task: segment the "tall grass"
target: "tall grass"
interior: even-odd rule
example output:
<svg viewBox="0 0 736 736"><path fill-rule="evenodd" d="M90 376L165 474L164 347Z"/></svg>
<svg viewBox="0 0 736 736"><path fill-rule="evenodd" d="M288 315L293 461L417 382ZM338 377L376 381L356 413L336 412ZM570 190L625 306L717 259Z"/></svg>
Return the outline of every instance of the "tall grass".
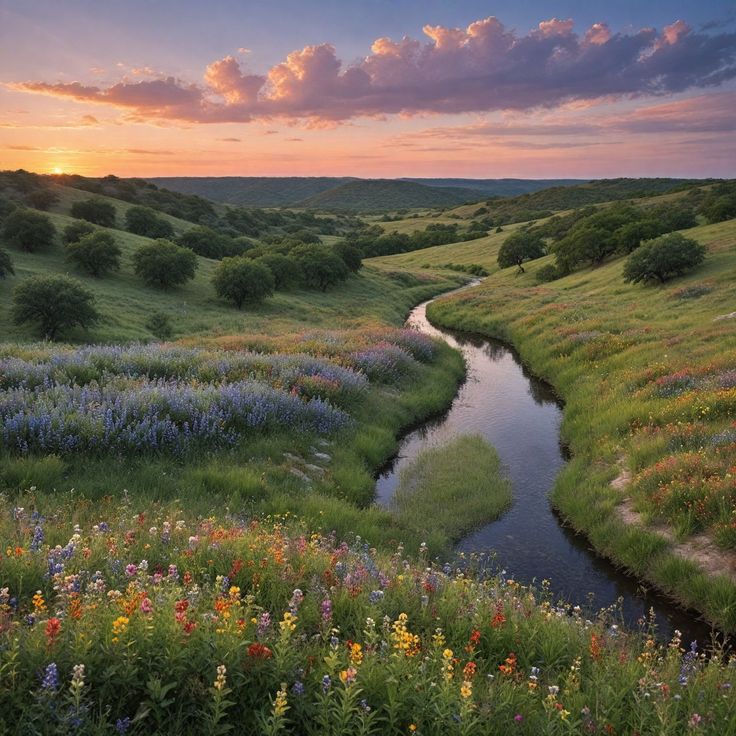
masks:
<svg viewBox="0 0 736 736"><path fill-rule="evenodd" d="M418 530L426 536L426 540L446 540L454 543L474 529L498 518L512 503L511 482L503 475L497 451L480 435L467 435L458 437L442 446L424 449L410 466L402 471L398 487L391 502L391 507L401 523Z"/></svg>

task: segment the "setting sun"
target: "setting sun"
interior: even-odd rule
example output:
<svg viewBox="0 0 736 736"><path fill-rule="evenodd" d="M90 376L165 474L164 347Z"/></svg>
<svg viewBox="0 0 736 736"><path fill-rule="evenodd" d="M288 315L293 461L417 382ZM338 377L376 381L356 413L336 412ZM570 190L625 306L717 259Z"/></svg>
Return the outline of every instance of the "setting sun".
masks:
<svg viewBox="0 0 736 736"><path fill-rule="evenodd" d="M51 173L55 175L60 175L64 173L62 168L57 166L53 167L52 166Z"/></svg>

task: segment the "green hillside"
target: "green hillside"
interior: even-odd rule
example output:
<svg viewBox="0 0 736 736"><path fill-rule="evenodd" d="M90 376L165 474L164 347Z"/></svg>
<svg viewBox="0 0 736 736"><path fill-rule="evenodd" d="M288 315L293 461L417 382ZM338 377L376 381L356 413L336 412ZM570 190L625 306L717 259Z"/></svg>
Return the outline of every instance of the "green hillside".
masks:
<svg viewBox="0 0 736 736"><path fill-rule="evenodd" d="M156 177L146 180L164 188L190 195L196 195L217 202L250 207L277 207L288 206L353 180L351 177Z"/></svg>
<svg viewBox="0 0 736 736"><path fill-rule="evenodd" d="M408 181L434 187L458 187L483 192L485 196L496 197L511 197L534 192L553 187L577 185L589 181L584 179L516 179L512 178L496 179L430 178L402 178L401 181Z"/></svg>
<svg viewBox="0 0 736 736"><path fill-rule="evenodd" d="M412 182L384 179L382 180L362 180L349 182L303 200L294 205L298 207L328 211L373 212L429 207L446 207L470 201L476 201L483 198L483 193L468 189L452 187L443 188L426 186Z"/></svg>

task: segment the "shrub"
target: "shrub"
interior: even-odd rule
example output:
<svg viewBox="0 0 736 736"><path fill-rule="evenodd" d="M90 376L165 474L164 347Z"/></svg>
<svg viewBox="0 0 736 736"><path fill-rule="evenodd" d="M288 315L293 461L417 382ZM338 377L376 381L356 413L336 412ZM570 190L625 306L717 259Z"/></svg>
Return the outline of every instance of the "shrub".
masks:
<svg viewBox="0 0 736 736"><path fill-rule="evenodd" d="M560 273L555 265L550 263L543 266L536 272L535 279L540 283L550 282L561 277Z"/></svg>
<svg viewBox="0 0 736 736"><path fill-rule="evenodd" d="M310 288L319 289L323 292L348 276L349 271L344 261L329 246L319 245L302 245L293 249L291 253L301 267L306 285Z"/></svg>
<svg viewBox="0 0 736 736"><path fill-rule="evenodd" d="M280 253L267 253L255 259L254 262L266 266L273 276L275 290L284 290L298 283L301 278L301 270L297 262L292 258Z"/></svg>
<svg viewBox="0 0 736 736"><path fill-rule="evenodd" d="M170 222L157 214L154 210L147 207L137 206L133 206L128 209L125 215L125 226L128 231L135 234L155 239L160 238L169 238L174 236L174 229Z"/></svg>
<svg viewBox="0 0 736 736"><path fill-rule="evenodd" d="M197 257L191 249L181 247L170 241L163 239L159 239L150 243L146 243L138 248L133 257L134 271L146 284L160 288L167 289L193 279L197 268Z"/></svg>
<svg viewBox="0 0 736 736"><path fill-rule="evenodd" d="M64 330L77 326L85 328L97 322L101 318L94 305L94 296L77 281L68 277L59 275L45 275L28 277L14 288L13 295L13 303L12 312L14 321L18 324L28 323L36 325L45 339L53 340Z"/></svg>
<svg viewBox="0 0 736 736"><path fill-rule="evenodd" d="M174 330L169 316L164 312L156 311L149 316L145 323L145 327L156 337L161 340L168 340L172 338L174 334Z"/></svg>
<svg viewBox="0 0 736 736"><path fill-rule="evenodd" d="M14 275L14 270L11 258L8 252L3 249L0 249L0 278L5 278L9 275Z"/></svg>
<svg viewBox="0 0 736 736"><path fill-rule="evenodd" d="M81 220L79 220L72 223L65 228L63 232L62 239L65 244L76 242L86 235L96 232L96 228L88 222Z"/></svg>
<svg viewBox="0 0 736 736"><path fill-rule="evenodd" d="M362 256L359 249L345 242L341 242L334 245L333 248L335 252L340 257L351 272L356 273L362 268Z"/></svg>
<svg viewBox="0 0 736 736"><path fill-rule="evenodd" d="M114 227L116 219L116 209L111 203L99 198L91 198L73 204L70 211L71 216L80 219L88 221L104 227Z"/></svg>
<svg viewBox="0 0 736 736"><path fill-rule="evenodd" d="M45 215L26 209L19 208L12 212L5 220L3 231L4 236L8 243L27 252L34 252L49 247L53 244L56 233L56 229L50 219Z"/></svg>
<svg viewBox="0 0 736 736"><path fill-rule="evenodd" d="M229 237L204 226L197 226L187 231L178 237L176 241L179 245L190 249L200 256L213 259L220 259L224 257L238 255L245 250L242 243L236 243Z"/></svg>
<svg viewBox="0 0 736 736"><path fill-rule="evenodd" d="M212 281L217 295L233 303L240 309L244 303L256 304L272 294L274 289L274 276L266 265L244 257L224 258L216 269Z"/></svg>
<svg viewBox="0 0 736 736"><path fill-rule="evenodd" d="M691 269L702 263L705 257L705 247L694 240L685 237L678 233L672 233L655 239L644 244L630 255L624 265L624 281L634 283L652 281L658 281L662 283Z"/></svg>
<svg viewBox="0 0 736 736"><path fill-rule="evenodd" d="M520 274L524 272L523 263L525 261L535 259L545 255L544 243L542 239L539 235L528 232L516 232L509 236L504 242L499 250L497 261L500 268L505 268L516 265Z"/></svg>
<svg viewBox="0 0 736 736"><path fill-rule="evenodd" d="M59 196L57 192L51 189L45 188L39 188L27 194L25 200L28 206L40 210L47 210L59 201Z"/></svg>
<svg viewBox="0 0 736 736"><path fill-rule="evenodd" d="M67 258L79 268L93 276L100 277L111 271L119 271L121 250L110 233L102 231L84 235L80 240L66 245Z"/></svg>

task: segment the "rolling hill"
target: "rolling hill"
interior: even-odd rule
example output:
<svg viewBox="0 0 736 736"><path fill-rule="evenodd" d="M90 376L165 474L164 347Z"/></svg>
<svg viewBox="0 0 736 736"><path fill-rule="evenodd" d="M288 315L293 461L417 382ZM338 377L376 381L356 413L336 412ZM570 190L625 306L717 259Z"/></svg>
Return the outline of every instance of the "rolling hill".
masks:
<svg viewBox="0 0 736 736"><path fill-rule="evenodd" d="M405 209L436 207L440 208L479 200L486 196L481 192L459 187L433 187L406 181L385 179L378 180L359 180L348 182L296 203L294 207L330 211L369 212L378 212Z"/></svg>
<svg viewBox="0 0 736 736"><path fill-rule="evenodd" d="M511 197L534 192L553 187L569 186L586 183L590 180L582 179L515 179L511 178L497 179L434 178L402 178L401 181L408 181L433 187L450 188L456 187L470 189L483 192L485 196L496 197Z"/></svg>

